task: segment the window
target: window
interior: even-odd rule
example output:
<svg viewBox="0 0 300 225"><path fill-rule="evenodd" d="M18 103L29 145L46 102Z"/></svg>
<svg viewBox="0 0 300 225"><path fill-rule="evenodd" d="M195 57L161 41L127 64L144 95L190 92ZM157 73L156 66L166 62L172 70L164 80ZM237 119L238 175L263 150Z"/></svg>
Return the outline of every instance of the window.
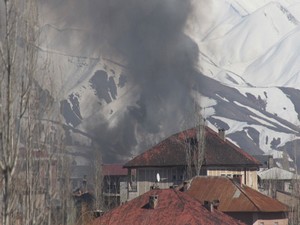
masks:
<svg viewBox="0 0 300 225"><path fill-rule="evenodd" d="M239 174L235 174L234 173L233 178L239 178L243 176Z"/></svg>

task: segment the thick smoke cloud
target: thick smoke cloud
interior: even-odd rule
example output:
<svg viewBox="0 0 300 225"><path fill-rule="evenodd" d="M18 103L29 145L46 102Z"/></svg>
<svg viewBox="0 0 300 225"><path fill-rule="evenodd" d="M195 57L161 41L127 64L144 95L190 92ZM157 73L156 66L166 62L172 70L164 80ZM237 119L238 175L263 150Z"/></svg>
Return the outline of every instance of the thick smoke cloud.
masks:
<svg viewBox="0 0 300 225"><path fill-rule="evenodd" d="M194 66L198 59L198 47L183 31L192 8L191 2L187 0L82 0L63 1L49 1L43 0L48 9L56 9L56 16L64 25L68 25L85 27L91 38L86 45L91 45L100 50L100 54L112 57L121 56L127 63L127 69L123 72L130 82L139 87L140 91L139 99L134 106L128 106L127 110L116 128L109 128L108 123L101 123L101 125L88 127L90 133L97 138L99 146L103 149L104 161L110 162L130 156L132 150L146 147L150 143L140 137L147 134L152 137L157 137L161 135L168 135L193 124L191 117L195 113L194 102L190 94L196 72Z"/></svg>

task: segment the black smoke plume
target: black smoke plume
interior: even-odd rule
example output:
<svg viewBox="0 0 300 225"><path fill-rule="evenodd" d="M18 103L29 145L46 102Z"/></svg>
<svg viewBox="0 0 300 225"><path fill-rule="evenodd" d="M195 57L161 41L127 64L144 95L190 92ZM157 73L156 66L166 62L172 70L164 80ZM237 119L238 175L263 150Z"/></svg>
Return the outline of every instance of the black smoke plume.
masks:
<svg viewBox="0 0 300 225"><path fill-rule="evenodd" d="M123 73L127 80L139 88L140 92L139 100L133 105L128 105L126 112L119 123L115 128L109 128L109 124L102 121L98 126L87 127L88 132L94 136L103 153L104 162L112 162L132 156L137 151L144 151L151 143L150 138L162 138L189 126L193 125L192 116L195 112L194 101L191 95L191 90L194 86L194 77L197 73L194 66L198 59L198 45L183 32L189 15L192 11L192 3L188 0L98 0L48 1L44 0L43 4L56 10L55 14L67 25L85 27L91 38L85 44L100 49L100 54L110 57L120 57L126 61L126 69Z"/></svg>

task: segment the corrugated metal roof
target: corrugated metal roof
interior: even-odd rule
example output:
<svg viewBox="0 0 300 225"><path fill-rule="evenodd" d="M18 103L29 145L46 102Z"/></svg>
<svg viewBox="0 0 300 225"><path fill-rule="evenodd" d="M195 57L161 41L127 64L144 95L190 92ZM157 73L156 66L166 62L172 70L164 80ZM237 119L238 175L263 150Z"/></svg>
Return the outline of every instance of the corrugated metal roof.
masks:
<svg viewBox="0 0 300 225"><path fill-rule="evenodd" d="M291 172L277 167L274 167L269 169L261 171L260 171L257 173L259 177L263 180L285 180L300 179L300 176L295 174Z"/></svg>
<svg viewBox="0 0 300 225"><path fill-rule="evenodd" d="M288 211L288 207L278 201L267 196L247 186L238 183L229 178L225 177L212 177L203 176L199 177L196 177L192 180L189 188L186 193L202 202L207 201L219 200L220 202L218 209L223 212L284 212Z"/></svg>
<svg viewBox="0 0 300 225"><path fill-rule="evenodd" d="M197 137L197 128L192 128L179 133L175 134L164 140L150 149L141 154L125 164L124 167L170 166L182 166L186 165L186 156L185 152L187 147L187 141ZM205 159L203 165L208 166L230 166L234 167L238 166L247 167L256 167L258 168L260 164L258 160L257 160L229 141L221 139L218 134L211 129L206 126L205 141Z"/></svg>
<svg viewBox="0 0 300 225"><path fill-rule="evenodd" d="M102 224L111 225L146 225L150 224L161 225L180 225L184 224L197 225L213 225L217 224L230 225L244 225L244 223L240 222L217 210L210 211L203 207L200 202L182 192L172 189L166 189L162 190L152 190L108 212L94 221L93 225L98 225ZM154 209L150 209L148 206L149 197L152 195L158 195L158 206Z"/></svg>

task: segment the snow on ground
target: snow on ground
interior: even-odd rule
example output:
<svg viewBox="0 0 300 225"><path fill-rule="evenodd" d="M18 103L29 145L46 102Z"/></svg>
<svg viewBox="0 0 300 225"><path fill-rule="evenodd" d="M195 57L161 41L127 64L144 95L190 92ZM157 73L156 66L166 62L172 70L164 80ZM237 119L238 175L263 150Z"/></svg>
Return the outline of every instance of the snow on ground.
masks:
<svg viewBox="0 0 300 225"><path fill-rule="evenodd" d="M226 0L229 2L238 9L239 8L244 11L250 13L252 13L258 9L269 3L274 1L275 0L250 0L252 1L244 0ZM293 2L297 2L297 0L279 0L275 1L277 2L283 5L284 6L290 6L288 5L295 3Z"/></svg>
<svg viewBox="0 0 300 225"><path fill-rule="evenodd" d="M256 115L255 118L255 119L260 121L263 125L270 125L271 121L274 125L275 124L278 126L285 127L285 128L290 130L290 128L282 124L276 120L265 115L257 110L254 109L250 107L244 105L240 103L235 101L234 103L242 107L246 108L250 111L254 113ZM291 132L296 132L292 130L291 130ZM274 126L273 124L272 126ZM259 118L260 117L262 118Z"/></svg>
<svg viewBox="0 0 300 225"><path fill-rule="evenodd" d="M271 128L276 128L274 125L258 117L254 116L252 116L250 115L249 117L256 121L260 124L262 124L266 126L273 127Z"/></svg>
<svg viewBox="0 0 300 225"><path fill-rule="evenodd" d="M213 38L208 37L204 40L198 43L200 50L206 54L209 58L213 60L215 64L224 69L237 73L241 72L241 68L235 66L236 63L246 62L250 63L262 54L280 40L285 35L295 28L297 24L290 20L286 14L283 11L281 6L275 3L270 3L257 11L241 19L239 23L236 25L224 35L214 35ZM218 38L214 37L218 36Z"/></svg>
<svg viewBox="0 0 300 225"><path fill-rule="evenodd" d="M266 106L265 111L284 119L296 125L300 125L300 122L298 118L298 113L296 112L294 104L291 101L279 88L255 88L239 87L239 92L246 96L247 93L251 93L253 95L258 99L260 98L261 100L265 102ZM258 115L261 114L256 111L255 113Z"/></svg>
<svg viewBox="0 0 300 225"><path fill-rule="evenodd" d="M300 27L298 27L290 33L276 45L275 45L264 55L260 57L247 68L243 76L247 81L256 86L266 86L264 87L281 86L299 88L298 85L300 81L300 65L299 63L300 57L298 53L300 50L300 44L299 40L300 36Z"/></svg>
<svg viewBox="0 0 300 225"><path fill-rule="evenodd" d="M271 142L273 139L276 140L280 139L280 143L277 147L283 146L287 142L291 141L292 138L292 134L284 133L280 133L271 129L268 128L262 125L255 125L244 122L233 120L227 118L223 118L218 116L213 116L213 117L222 121L226 123L230 128L226 132L227 134L231 134L239 131L243 131L245 126L246 127L251 127L260 132L259 139L259 144L260 148L264 151L265 154L273 154L277 157L280 158L280 157L282 153L283 152L275 150L271 148Z"/></svg>
<svg viewBox="0 0 300 225"><path fill-rule="evenodd" d="M210 1L203 9L203 4L195 2L195 10L191 17L187 26L186 33L198 44L200 51L199 62L198 66L201 72L225 84L234 85L246 86L250 84L257 86L284 86L295 87L300 81L300 72L298 59L299 37L296 31L300 29L298 20L296 19L300 17L300 3L295 0L284 0L280 1L260 0L251 1L237 0L221 0L216 1ZM207 11L212 12L208 14L203 15Z"/></svg>

